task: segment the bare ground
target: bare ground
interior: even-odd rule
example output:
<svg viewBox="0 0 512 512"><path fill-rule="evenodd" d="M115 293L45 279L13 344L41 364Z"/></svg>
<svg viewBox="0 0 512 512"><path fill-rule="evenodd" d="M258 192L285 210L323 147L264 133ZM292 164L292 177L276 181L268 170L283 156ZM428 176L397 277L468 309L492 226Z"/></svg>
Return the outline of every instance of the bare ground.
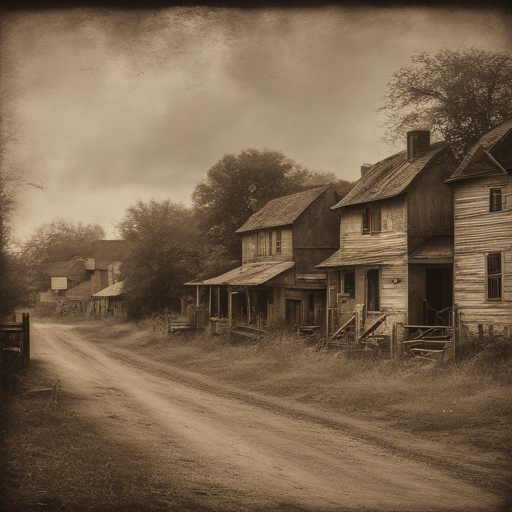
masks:
<svg viewBox="0 0 512 512"><path fill-rule="evenodd" d="M46 323L33 325L31 386L46 385L62 379L56 407L49 407L50 392L32 392L4 406L2 452L4 484L4 510L182 510L255 511L262 510L347 511L358 510L373 511L509 511L506 501L510 471L496 453L433 441L392 429L376 421L367 421L293 401L249 392L167 363L161 363L119 348L94 345L71 326Z"/></svg>

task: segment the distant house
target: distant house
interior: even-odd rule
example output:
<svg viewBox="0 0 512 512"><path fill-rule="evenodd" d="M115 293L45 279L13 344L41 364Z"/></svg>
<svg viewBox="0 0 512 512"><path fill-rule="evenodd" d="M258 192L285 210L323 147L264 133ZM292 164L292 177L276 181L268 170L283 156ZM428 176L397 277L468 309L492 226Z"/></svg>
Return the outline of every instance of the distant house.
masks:
<svg viewBox="0 0 512 512"><path fill-rule="evenodd" d="M236 231L241 235L243 265L215 278L187 283L197 287L198 306L203 300L207 303L209 317L226 318L230 327L234 325L252 325L263 327L281 321L293 326L302 324L323 325L325 316L325 273L314 267L337 250L339 223L338 215L330 209L338 201L333 184L272 200Z"/></svg>
<svg viewBox="0 0 512 512"><path fill-rule="evenodd" d="M98 240L93 243L90 251L85 261L86 269L90 277L91 285L91 293L93 294L113 284L119 280L120 268L126 253L126 242L123 240Z"/></svg>
<svg viewBox="0 0 512 512"><path fill-rule="evenodd" d="M316 267L328 272L327 290L328 332L333 333L359 310L362 328L367 328L385 315L385 320L379 328L382 333L390 332L393 323L428 325L447 322L449 309L452 305L453 236L453 205L452 190L444 182L456 169L456 160L450 148L444 143L430 144L430 132L418 130L407 133L407 149L381 161L374 165L362 165L361 177L354 187L333 209L341 213L339 251Z"/></svg>
<svg viewBox="0 0 512 512"><path fill-rule="evenodd" d="M50 289L45 292L39 294L39 305L59 302L65 305L65 310L70 302L74 302L74 309L85 310L86 306L90 301L93 294L119 281L121 262L124 258L126 253L126 243L122 240L99 240L92 243L86 254L77 255L67 261L46 262L42 268L50 282Z"/></svg>
<svg viewBox="0 0 512 512"><path fill-rule="evenodd" d="M496 333L512 333L512 125L512 119L503 123L482 137L447 181L453 186L455 223L454 254L455 271L454 282L454 300L462 314L461 321L472 333L478 332L478 324Z"/></svg>
<svg viewBox="0 0 512 512"><path fill-rule="evenodd" d="M120 281L92 295L93 301L93 305L92 314L98 318L111 316L116 317L122 315L123 311L122 303L123 281Z"/></svg>

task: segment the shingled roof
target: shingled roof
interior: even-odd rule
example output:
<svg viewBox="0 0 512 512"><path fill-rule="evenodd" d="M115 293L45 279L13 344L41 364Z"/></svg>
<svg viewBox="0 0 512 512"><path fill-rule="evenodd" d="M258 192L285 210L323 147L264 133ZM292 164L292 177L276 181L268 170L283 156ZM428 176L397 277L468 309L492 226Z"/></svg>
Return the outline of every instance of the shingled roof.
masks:
<svg viewBox="0 0 512 512"><path fill-rule="evenodd" d="M400 195L405 192L407 188L418 174L422 171L431 160L443 150L449 150L449 146L444 142L440 142L431 145L428 152L411 160L407 160L407 151L402 151L373 165L362 178L358 181L356 185L339 203L332 207L332 209L337 209L342 207L395 197Z"/></svg>
<svg viewBox="0 0 512 512"><path fill-rule="evenodd" d="M450 182L485 176L503 174L512 169L512 118L501 124L482 137L469 152L457 169L446 182Z"/></svg>
<svg viewBox="0 0 512 512"><path fill-rule="evenodd" d="M105 297L116 297L122 295L124 285L124 281L120 281L92 295L92 297L100 298Z"/></svg>
<svg viewBox="0 0 512 512"><path fill-rule="evenodd" d="M283 226L293 224L296 219L301 215L308 206L330 187L334 186L330 184L325 186L286 196L269 201L263 208L251 216L235 233L243 233L273 227Z"/></svg>
<svg viewBox="0 0 512 512"><path fill-rule="evenodd" d="M187 285L223 285L256 286L260 285L295 266L294 261L277 262L259 262L247 264L232 270L217 277L201 281L198 280L185 283Z"/></svg>

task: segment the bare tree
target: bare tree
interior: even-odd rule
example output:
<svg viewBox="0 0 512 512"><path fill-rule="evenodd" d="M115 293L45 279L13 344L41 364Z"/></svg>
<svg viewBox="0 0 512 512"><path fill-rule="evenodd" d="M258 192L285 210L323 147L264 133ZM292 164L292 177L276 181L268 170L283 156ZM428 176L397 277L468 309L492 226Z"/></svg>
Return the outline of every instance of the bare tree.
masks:
<svg viewBox="0 0 512 512"><path fill-rule="evenodd" d="M392 142L403 140L406 130L422 127L430 128L434 136L445 140L451 144L456 154L460 158L485 134L512 115L512 58L510 54L498 53L472 48L461 50L443 49L432 56L426 53L415 55L411 58L412 64L404 67L395 72L388 84L383 106L377 111L386 114L387 119L384 125L386 132L385 141Z"/></svg>

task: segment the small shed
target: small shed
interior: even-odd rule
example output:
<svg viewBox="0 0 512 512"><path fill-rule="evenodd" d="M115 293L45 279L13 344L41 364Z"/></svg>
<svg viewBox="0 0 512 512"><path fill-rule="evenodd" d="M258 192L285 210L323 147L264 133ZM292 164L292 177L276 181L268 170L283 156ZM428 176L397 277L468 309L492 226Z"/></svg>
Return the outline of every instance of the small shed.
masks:
<svg viewBox="0 0 512 512"><path fill-rule="evenodd" d="M98 318L106 317L110 316L117 317L121 315L123 311L122 304L122 296L124 281L120 281L92 295L93 301L93 308L91 314Z"/></svg>

